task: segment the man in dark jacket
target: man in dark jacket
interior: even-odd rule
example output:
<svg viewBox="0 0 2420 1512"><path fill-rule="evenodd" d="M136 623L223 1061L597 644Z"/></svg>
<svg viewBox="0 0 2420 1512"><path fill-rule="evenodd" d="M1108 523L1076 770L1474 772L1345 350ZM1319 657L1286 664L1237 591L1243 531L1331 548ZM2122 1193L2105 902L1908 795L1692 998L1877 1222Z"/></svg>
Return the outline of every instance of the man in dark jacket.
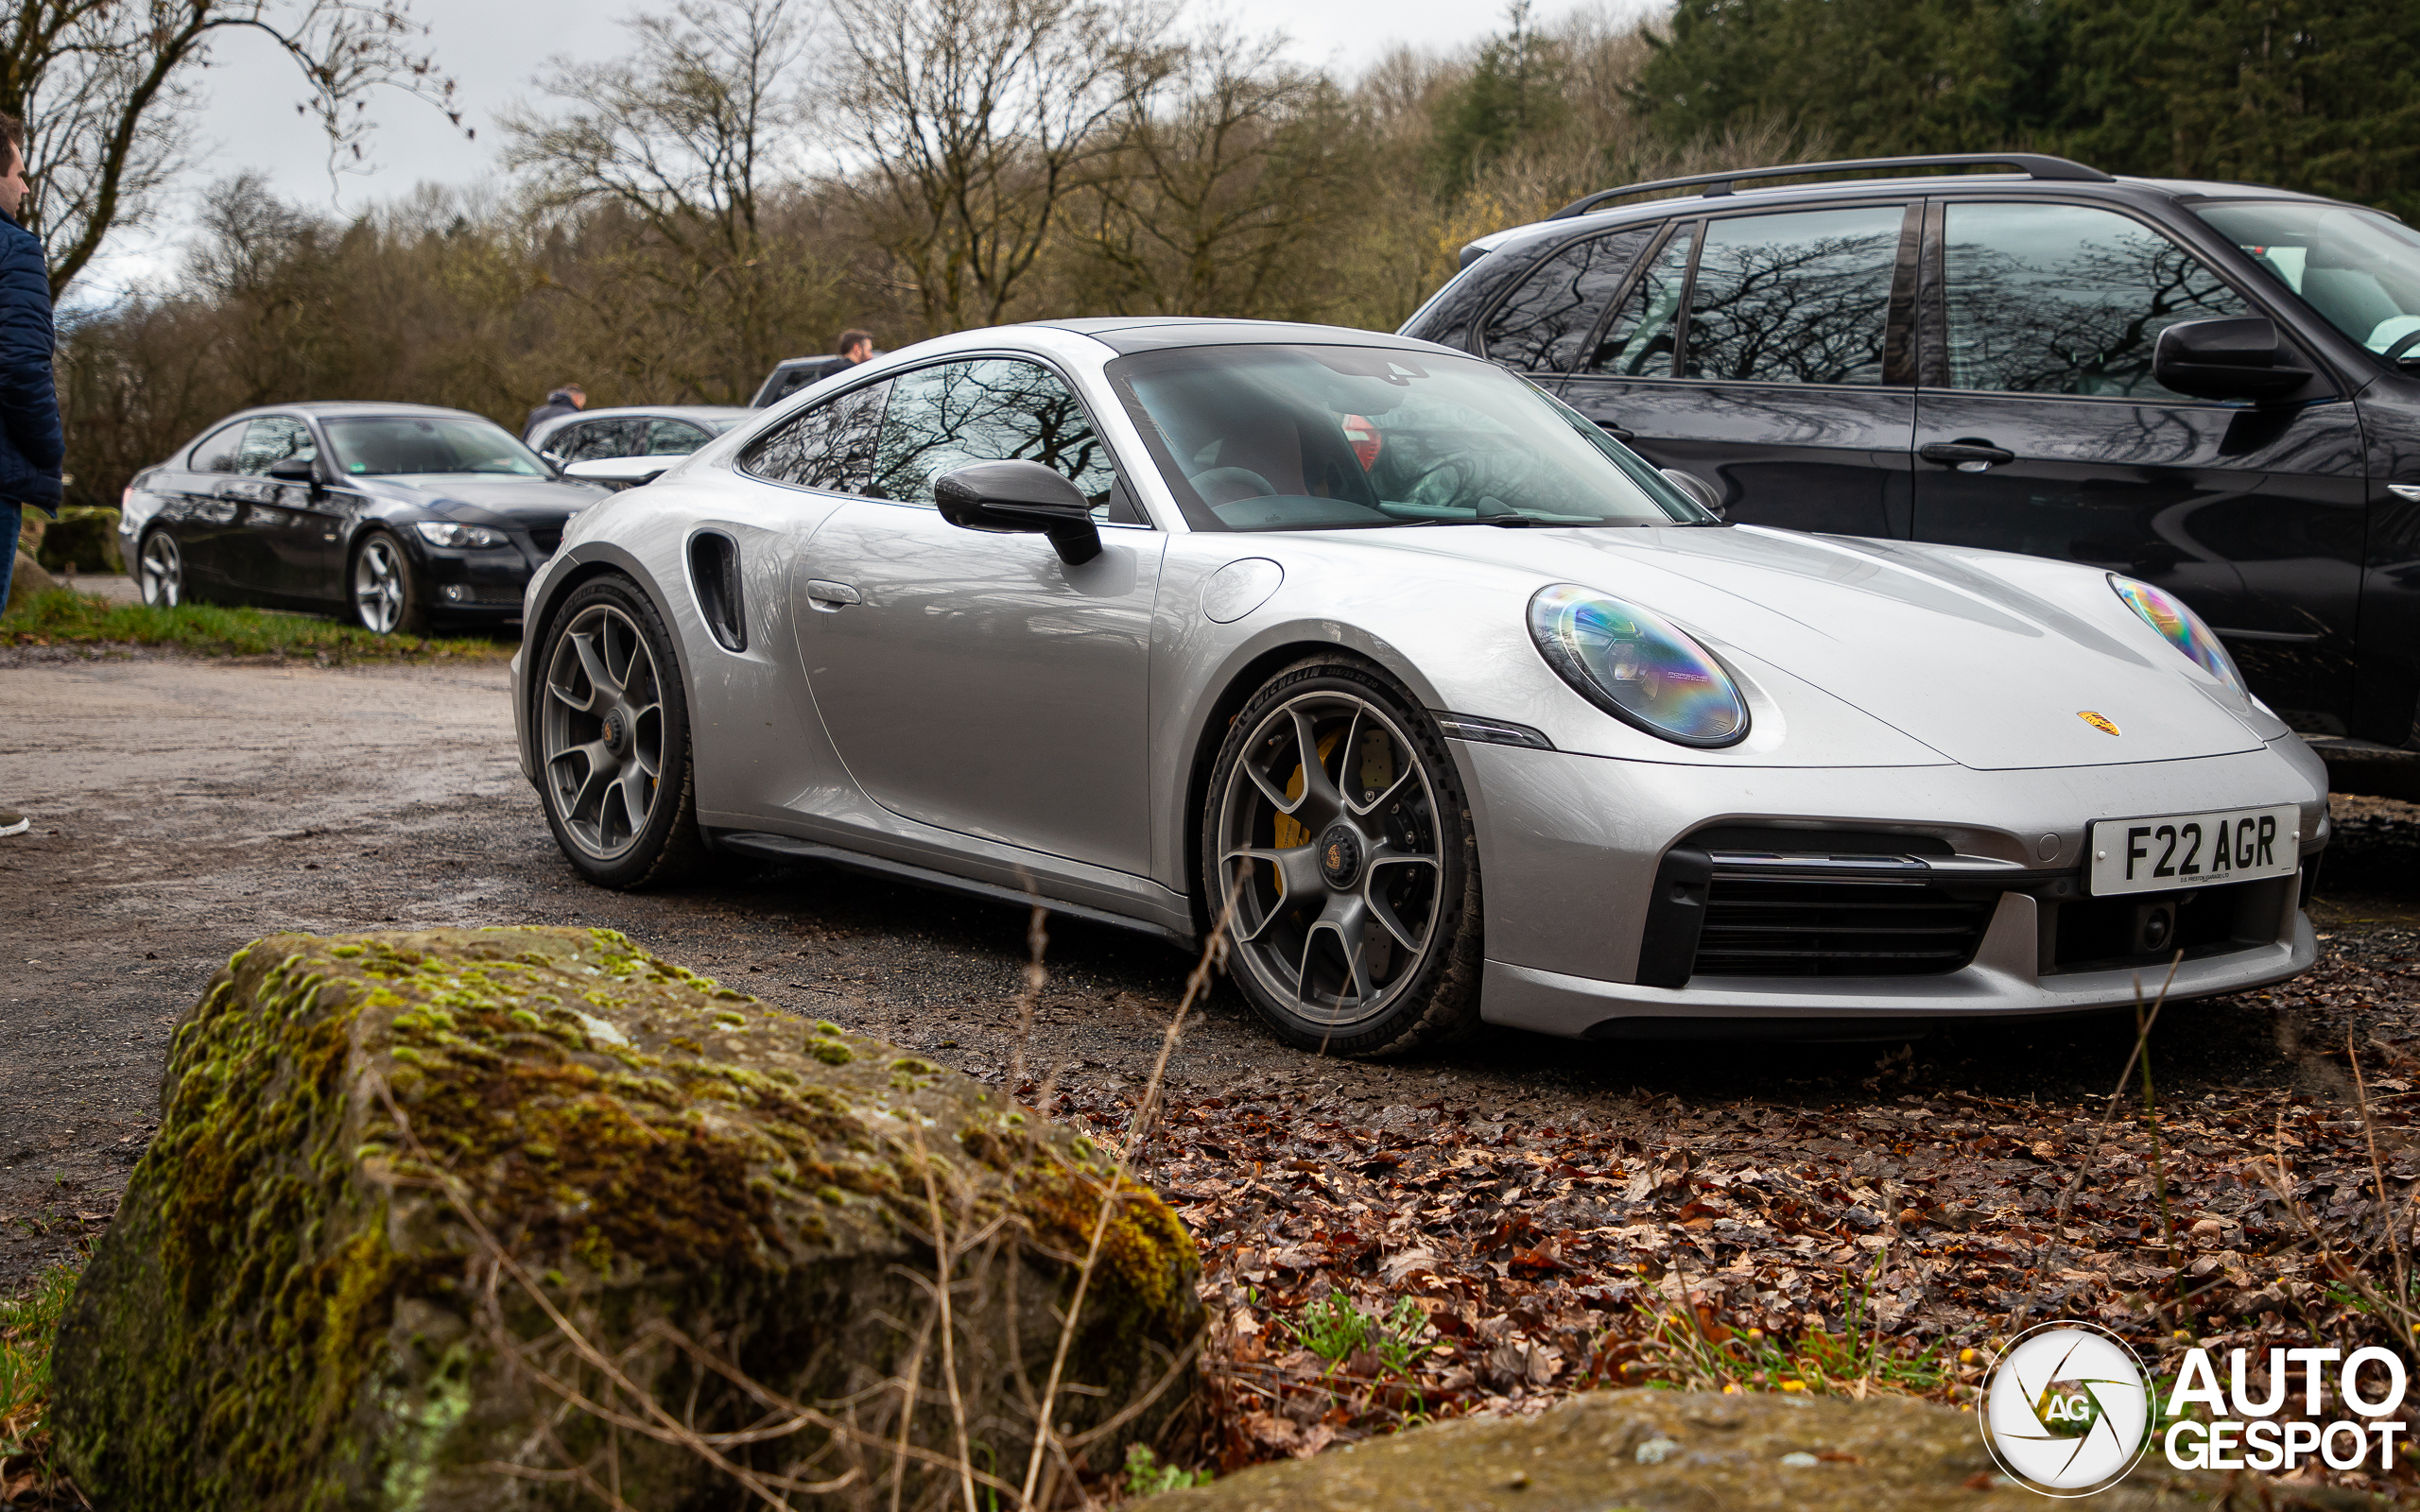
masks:
<svg viewBox="0 0 2420 1512"><path fill-rule="evenodd" d="M0 558L0 606L6 603L24 508L29 506L57 516L62 490L63 436L52 372L54 328L45 254L39 241L16 221L26 194L23 121L0 113L0 141L6 142L7 166L0 178L0 535L7 546ZM0 806L0 836L24 833L30 825L24 814Z"/></svg>
<svg viewBox="0 0 2420 1512"><path fill-rule="evenodd" d="M874 352L873 338L869 332L854 328L840 333L836 342L838 355L827 359L816 368L811 382L817 382L841 372L869 359Z"/></svg>
<svg viewBox="0 0 2420 1512"><path fill-rule="evenodd" d="M585 406L585 392L578 384L565 384L549 392L544 404L532 410L526 423L523 437L525 440L543 422L577 412Z"/></svg>

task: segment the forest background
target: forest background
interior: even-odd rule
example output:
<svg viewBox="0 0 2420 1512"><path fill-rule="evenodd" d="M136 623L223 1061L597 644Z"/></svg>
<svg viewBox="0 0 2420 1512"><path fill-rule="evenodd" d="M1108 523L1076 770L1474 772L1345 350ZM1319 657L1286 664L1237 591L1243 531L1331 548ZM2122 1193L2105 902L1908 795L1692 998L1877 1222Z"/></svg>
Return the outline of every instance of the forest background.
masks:
<svg viewBox="0 0 2420 1512"><path fill-rule="evenodd" d="M1002 320L1083 315L1227 315L1393 329L1451 274L1467 241L1611 185L1710 169L1849 156L2025 148L2070 155L2113 172L2265 181L2408 212L2420 208L2420 8L2392 0L1690 0L1649 12L1584 9L1545 17L1516 3L1491 34L1449 57L1398 49L1353 78L1286 61L1281 40L1200 27L1174 0L691 0L632 23L621 59L537 73L528 97L504 113L503 175L469 189L429 185L347 219L281 199L254 176L216 183L180 272L106 305L78 300L62 226L85 252L144 201L41 193L62 306L60 364L74 504L114 505L129 478L232 409L304 399L383 399L463 406L512 426L558 382L583 382L591 404L744 403L778 359L828 350L838 329L862 324L886 347ZM164 163L175 99L140 117ZM363 26L298 61L361 57ZM426 85L429 62L394 53L389 74ZM16 98L1 43L0 108ZM405 13L393 0L354 21Z"/></svg>

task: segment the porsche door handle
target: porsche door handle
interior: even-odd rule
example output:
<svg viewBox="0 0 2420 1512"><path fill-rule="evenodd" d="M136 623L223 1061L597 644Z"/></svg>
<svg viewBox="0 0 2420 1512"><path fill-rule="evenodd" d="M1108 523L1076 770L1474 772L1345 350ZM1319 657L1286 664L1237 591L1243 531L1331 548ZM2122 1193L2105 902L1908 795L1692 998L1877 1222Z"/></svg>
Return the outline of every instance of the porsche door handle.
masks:
<svg viewBox="0 0 2420 1512"><path fill-rule="evenodd" d="M823 579L809 579L804 587L812 608L824 612L837 612L841 607L862 604L862 597L858 590L848 584Z"/></svg>
<svg viewBox="0 0 2420 1512"><path fill-rule="evenodd" d="M1961 441L1927 443L1918 449L1918 455L1927 461L1955 468L1962 472L1981 472L1992 466L2014 461L2014 453L1979 441L1964 440Z"/></svg>

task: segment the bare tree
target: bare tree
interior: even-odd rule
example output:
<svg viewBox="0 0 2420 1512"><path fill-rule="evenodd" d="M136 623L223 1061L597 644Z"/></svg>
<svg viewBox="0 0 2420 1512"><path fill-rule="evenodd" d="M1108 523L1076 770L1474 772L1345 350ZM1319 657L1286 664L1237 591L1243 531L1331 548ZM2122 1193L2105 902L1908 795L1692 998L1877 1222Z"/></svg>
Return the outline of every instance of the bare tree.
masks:
<svg viewBox="0 0 2420 1512"><path fill-rule="evenodd" d="M295 61L309 96L297 112L317 116L330 142L331 162L360 161L369 124L365 97L376 85L399 88L439 105L458 127L461 113L451 107L453 87L420 47L427 29L410 16L408 0L19 0L0 27L0 109L28 120L29 195L22 219L48 242L53 293L65 289L92 260L112 230L142 222L154 210L159 191L181 164L177 123L193 102L194 77L218 42L248 33L263 36Z"/></svg>
<svg viewBox="0 0 2420 1512"><path fill-rule="evenodd" d="M1043 253L1065 198L1115 146L1112 124L1168 73L1172 52L1163 42L1169 17L1156 0L837 0L836 12L847 46L840 91L841 144L851 160L846 179L871 238L897 261L913 285L928 326L938 333L998 321Z"/></svg>
<svg viewBox="0 0 2420 1512"><path fill-rule="evenodd" d="M1282 36L1249 43L1215 31L1189 47L1163 88L1136 100L1119 125L1119 148L1083 198L1076 238L1102 273L1097 299L1119 313L1312 318L1334 297L1333 280L1319 275L1316 248L1357 205L1351 193L1362 160L1333 83L1279 62Z"/></svg>
<svg viewBox="0 0 2420 1512"><path fill-rule="evenodd" d="M813 270L768 252L769 215L801 180L801 134L810 116L799 80L812 31L796 0L684 0L671 15L644 15L629 23L636 46L629 58L595 65L559 62L541 87L563 108L552 115L521 109L506 115L508 166L531 170L542 207L617 213L641 225L656 245L630 262L629 277L647 288L655 313L722 329L730 372L670 374L677 387L727 396L742 373L751 384L794 341L791 296ZM626 321L631 313L600 287L591 315L608 324Z"/></svg>

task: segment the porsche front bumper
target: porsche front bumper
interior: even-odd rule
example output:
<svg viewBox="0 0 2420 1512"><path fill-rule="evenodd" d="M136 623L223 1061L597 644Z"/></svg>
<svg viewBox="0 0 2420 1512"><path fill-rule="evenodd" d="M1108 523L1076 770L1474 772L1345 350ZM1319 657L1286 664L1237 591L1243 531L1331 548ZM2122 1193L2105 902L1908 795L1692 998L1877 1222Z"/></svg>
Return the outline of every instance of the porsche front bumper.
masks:
<svg viewBox="0 0 2420 1512"><path fill-rule="evenodd" d="M2126 909L2167 899L2177 920L2196 919L2167 995L2172 1000L2242 990L2293 976L2315 959L2316 938L2299 905L2327 835L2325 767L2290 736L2253 751L2184 761L2004 771L1958 767L1789 768L1627 762L1475 742L1456 742L1480 837L1488 945L1481 1012L1488 1022L1565 1036L1609 1037L1765 1026L1817 1020L1846 1033L1915 1020L2060 1014L2121 1006L2158 993L2175 954L2124 936ZM2089 822L2287 803L2301 812L2298 874L2184 893L2092 900L2081 881ZM1840 898L1907 898L1927 938L1881 938L1882 950L1817 949L1841 942L1821 921L1872 918ZM1712 947L1707 919L1756 919L1769 945L1796 928L1810 944L1804 957L1751 961ZM1899 957L1872 971L1860 956Z"/></svg>

